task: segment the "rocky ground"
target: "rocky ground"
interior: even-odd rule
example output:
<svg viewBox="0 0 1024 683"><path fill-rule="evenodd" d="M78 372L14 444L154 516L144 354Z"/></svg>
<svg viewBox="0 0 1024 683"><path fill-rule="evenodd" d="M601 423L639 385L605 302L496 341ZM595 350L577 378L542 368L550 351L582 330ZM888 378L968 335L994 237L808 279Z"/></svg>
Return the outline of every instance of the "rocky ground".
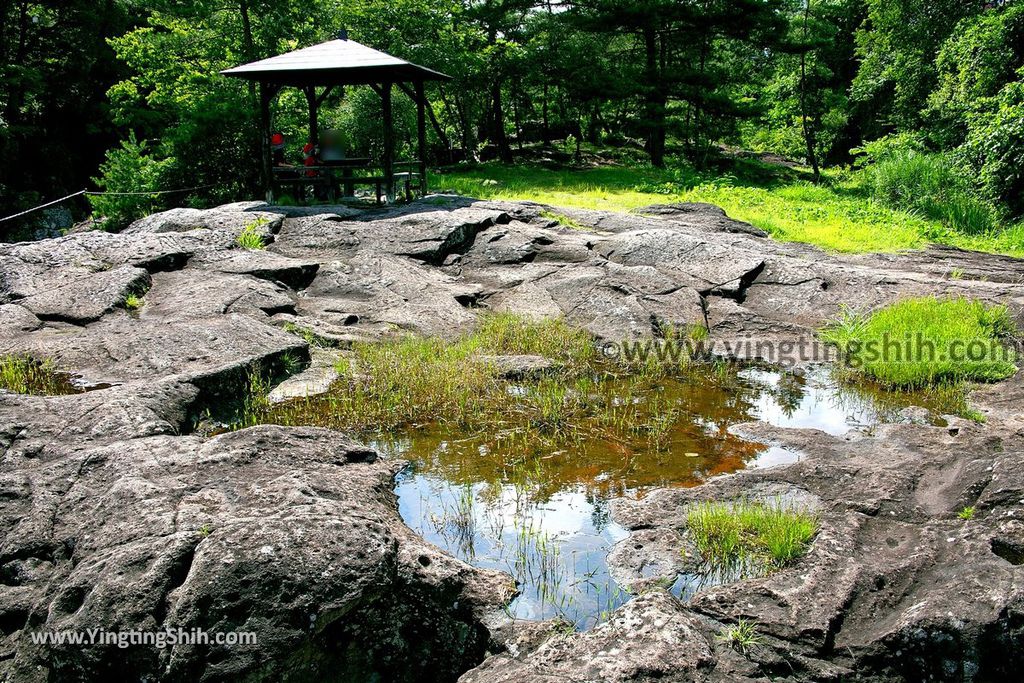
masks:
<svg viewBox="0 0 1024 683"><path fill-rule="evenodd" d="M360 211L344 207L283 208L248 202L206 211L179 209L145 218L119 234L93 232L0 247L0 351L51 359L92 391L60 397L0 395L0 526L0 670L8 680L454 680L476 681L721 680L1010 680L1024 663L1024 464L1024 385L1019 378L980 390L975 400L989 420L983 425L954 420L946 428L908 424L840 437L755 424L743 426L752 436L800 448L805 456L795 465L723 477L691 490L666 490L617 506L615 514L633 533L610 557L623 583L675 571L686 504L693 500L755 495L796 497L819 509L823 526L807 557L771 577L709 589L686 606L654 585L593 631L569 635L502 623L499 608L512 591L506 576L465 566L424 543L401 523L390 486L397 464L333 431L261 426L208 439L192 432L198 419L239 398L251 367L309 368L274 391L279 398L324 388L332 365L308 340L341 346L405 331L448 336L471 327L480 309L563 316L608 341L653 336L666 323L704 323L717 343L752 337L763 343L740 352L764 357L781 342L798 343L845 305L867 309L910 294L963 294L1024 310L1024 261L941 248L906 255L836 257L805 245L779 244L708 205L655 206L631 215L548 209L538 205L433 197L396 209ZM179 645L169 649L34 643L31 632L89 629L253 631L257 646ZM742 654L716 636L740 617L757 621L764 642ZM242 250L234 240L247 227L263 234L265 250ZM129 293L143 298L141 310L125 309ZM971 521L955 515L967 504L977 509Z"/></svg>

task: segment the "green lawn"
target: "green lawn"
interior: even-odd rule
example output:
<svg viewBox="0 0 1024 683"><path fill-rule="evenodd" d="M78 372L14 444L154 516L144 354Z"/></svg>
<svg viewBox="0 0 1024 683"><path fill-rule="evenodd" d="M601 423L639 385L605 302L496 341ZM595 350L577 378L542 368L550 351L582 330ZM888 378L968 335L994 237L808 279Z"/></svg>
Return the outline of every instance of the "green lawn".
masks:
<svg viewBox="0 0 1024 683"><path fill-rule="evenodd" d="M935 221L880 206L868 197L854 177L836 173L826 174L826 182L817 187L801 179L801 171L787 171L772 178L766 166L746 161L746 169L755 171L754 177L700 176L688 169L662 170L646 167L605 166L580 170L554 170L538 166L486 164L438 175L431 181L434 188L485 199L524 199L557 206L616 211L626 211L649 204L687 201L712 203L722 207L733 218L746 221L765 230L778 240L812 243L834 252L886 252L922 247L931 242L1024 257L1024 224L1019 224L989 235L969 236L951 232Z"/></svg>

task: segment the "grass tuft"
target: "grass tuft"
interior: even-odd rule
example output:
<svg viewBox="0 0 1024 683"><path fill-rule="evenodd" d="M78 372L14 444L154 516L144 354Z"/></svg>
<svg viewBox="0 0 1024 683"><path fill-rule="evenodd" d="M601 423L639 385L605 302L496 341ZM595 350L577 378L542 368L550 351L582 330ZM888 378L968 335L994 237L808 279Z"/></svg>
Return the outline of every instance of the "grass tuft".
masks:
<svg viewBox="0 0 1024 683"><path fill-rule="evenodd" d="M740 500L733 502L704 502L695 504L688 512L686 522L689 533L709 574L745 577L787 566L805 553L818 528L818 520L814 514L778 502L768 503Z"/></svg>
<svg viewBox="0 0 1024 683"><path fill-rule="evenodd" d="M732 647L741 653L746 654L748 650L762 642L762 638L757 631L755 622L740 618L736 624L724 630L718 635L718 639Z"/></svg>
<svg viewBox="0 0 1024 683"><path fill-rule="evenodd" d="M261 250L265 248L265 244L263 236L259 232L259 227L268 222L266 219L259 218L252 223L244 227L236 238L236 242L240 247L250 250Z"/></svg>
<svg viewBox="0 0 1024 683"><path fill-rule="evenodd" d="M145 304L142 298L136 294L132 293L126 296L123 304L125 309L129 311L138 311Z"/></svg>
<svg viewBox="0 0 1024 683"><path fill-rule="evenodd" d="M967 506L960 510L957 514L958 518L965 520L969 520L973 518L975 514L975 506Z"/></svg>
<svg viewBox="0 0 1024 683"><path fill-rule="evenodd" d="M0 388L18 394L41 395L59 395L77 393L80 391L68 381L67 377L55 371L52 362L48 360L42 362L25 355L0 355Z"/></svg>
<svg viewBox="0 0 1024 683"><path fill-rule="evenodd" d="M586 231L593 231L593 228L586 226L579 222L563 214L551 211L545 210L539 214L543 217L553 221L563 227L575 230Z"/></svg>
<svg viewBox="0 0 1024 683"><path fill-rule="evenodd" d="M1016 353L1005 343L1018 334L1015 324L1006 307L963 298L948 299L931 297L905 299L865 316L845 309L835 321L821 330L823 341L836 344L845 359L848 369L888 386L899 388L918 388L969 381L999 381L1016 373Z"/></svg>

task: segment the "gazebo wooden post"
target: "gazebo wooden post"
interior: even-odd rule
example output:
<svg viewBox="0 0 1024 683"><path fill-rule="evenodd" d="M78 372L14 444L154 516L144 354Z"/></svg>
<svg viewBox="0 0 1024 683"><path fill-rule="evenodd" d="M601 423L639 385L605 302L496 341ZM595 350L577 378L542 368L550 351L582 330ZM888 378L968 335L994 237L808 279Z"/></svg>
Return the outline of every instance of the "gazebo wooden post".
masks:
<svg viewBox="0 0 1024 683"><path fill-rule="evenodd" d="M414 82L417 108L417 130L419 170L420 189L421 195L426 195L428 186L427 177L426 146L426 133L425 110L426 104L424 83L421 79Z"/></svg>
<svg viewBox="0 0 1024 683"><path fill-rule="evenodd" d="M304 90L308 105L309 115L309 142L315 146L319 143L318 128L318 101L315 86L306 86Z"/></svg>
<svg viewBox="0 0 1024 683"><path fill-rule="evenodd" d="M384 136L383 168L387 200L389 204L395 202L394 165L394 137L392 103L392 82L383 82L381 90L381 96L383 112Z"/></svg>
<svg viewBox="0 0 1024 683"><path fill-rule="evenodd" d="M261 81L259 85L260 103L260 125L261 179L265 189L265 200L271 205L274 201L274 187L272 153L270 139L271 134L270 103L272 96L271 85Z"/></svg>

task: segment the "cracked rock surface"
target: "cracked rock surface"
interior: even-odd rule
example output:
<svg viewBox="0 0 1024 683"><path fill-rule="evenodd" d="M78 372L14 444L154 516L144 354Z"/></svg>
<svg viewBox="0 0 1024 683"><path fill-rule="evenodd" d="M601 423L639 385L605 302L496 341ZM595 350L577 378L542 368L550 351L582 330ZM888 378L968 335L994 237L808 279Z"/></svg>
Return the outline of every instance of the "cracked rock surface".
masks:
<svg viewBox="0 0 1024 683"><path fill-rule="evenodd" d="M1020 260L943 248L898 255L833 256L806 245L778 243L708 205L657 205L626 214L554 209L526 202L485 202L436 196L399 208L276 207L250 201L203 211L178 209L142 219L121 234L81 233L41 242L0 245L0 353L47 358L94 391L64 396L0 396L0 674L10 681L121 680L464 680L468 681L1009 680L1021 667L1024 540L1023 390L1019 379L988 387L976 395L987 424L889 425L870 435L835 436L746 424L748 434L802 450L798 464L719 478L694 489L663 490L615 507L615 515L632 533L609 558L621 581L679 571L687 503L754 493L792 497L815 505L823 525L808 555L791 568L767 577L709 589L685 605L660 588L638 595L591 632L566 635L537 625L513 647L493 614L510 595L509 577L462 564L419 539L400 520L391 487L399 466L335 431L264 426L208 438L189 432L203 411L237 401L252 367L307 369L278 391L280 396L319 392L330 379L331 355L309 344L338 346L405 333L453 336L473 327L481 309L565 318L605 341L652 337L667 324L705 324L716 346L750 337L784 343L806 339L843 304L866 310L910 295L966 295L1024 310L1024 266ZM90 629L110 631L174 628L254 632L258 645L90 646L32 642L31 632ZM740 617L756 621L764 642L743 654L716 637ZM509 374L543 373L546 359L506 356ZM257 231L267 248L249 252L235 242L242 230ZM145 302L137 312L124 309L129 293ZM731 347L741 357L764 355L758 349ZM978 510L967 522L955 514L967 505Z"/></svg>

